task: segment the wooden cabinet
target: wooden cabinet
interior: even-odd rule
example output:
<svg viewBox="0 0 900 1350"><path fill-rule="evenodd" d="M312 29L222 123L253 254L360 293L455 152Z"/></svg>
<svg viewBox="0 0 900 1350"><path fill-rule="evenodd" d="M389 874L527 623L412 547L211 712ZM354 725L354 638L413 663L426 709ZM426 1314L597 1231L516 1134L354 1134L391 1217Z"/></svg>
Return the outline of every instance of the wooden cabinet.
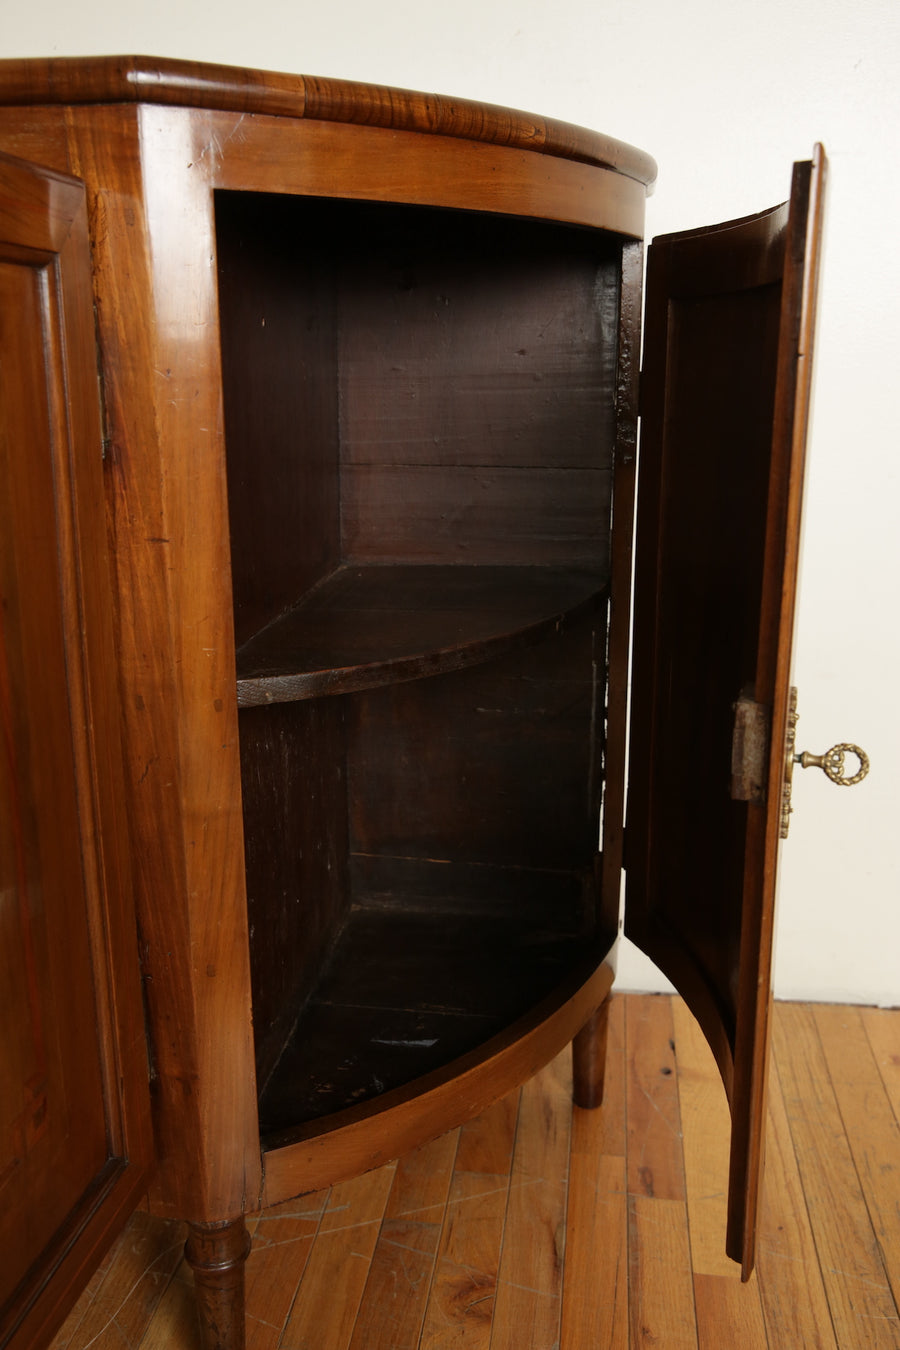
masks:
<svg viewBox="0 0 900 1350"><path fill-rule="evenodd" d="M140 940L157 1164L154 1204L186 1219L208 1344L240 1345L244 1213L369 1168L482 1109L574 1039L577 1100L596 1106L602 1086L603 1004L612 983L624 855L627 929L678 982L713 1043L734 1109L731 1252L750 1266L761 1132L773 890L792 607L821 164L797 166L790 204L750 221L657 242L651 250L635 610L632 782L625 836L625 746L640 346L643 200L656 168L646 156L605 137L496 108L361 86L175 63L114 59L0 63L0 149L81 178L87 195L101 380L118 701L94 693L91 714L122 724L125 821L104 818L99 838L128 842ZM106 558L97 538L76 538L61 575Z"/></svg>

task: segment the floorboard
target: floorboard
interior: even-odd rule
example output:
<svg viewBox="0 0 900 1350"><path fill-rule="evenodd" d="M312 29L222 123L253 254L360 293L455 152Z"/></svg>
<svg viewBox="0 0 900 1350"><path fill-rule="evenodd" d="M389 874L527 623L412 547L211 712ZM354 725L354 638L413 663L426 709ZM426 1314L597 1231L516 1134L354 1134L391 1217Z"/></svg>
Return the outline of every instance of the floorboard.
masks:
<svg viewBox="0 0 900 1350"><path fill-rule="evenodd" d="M838 1346L897 1350L900 1345L900 1322L885 1270L878 1239L874 1230L818 1032L815 1008L810 1005L782 1005L774 1029L775 1050L789 1124Z"/></svg>
<svg viewBox="0 0 900 1350"><path fill-rule="evenodd" d="M814 1234L789 1126L776 1062L769 1076L769 1112L765 1180L762 1199L756 1271L770 1350L837 1350L831 1311L819 1263Z"/></svg>
<svg viewBox="0 0 900 1350"><path fill-rule="evenodd" d="M728 1110L711 1054L683 1003L667 996L615 995L612 1004L605 1104L596 1113L572 1110L569 1054L468 1125L367 1176L252 1216L253 1249L248 1265L247 1350L683 1350L900 1350L900 1010L776 1003L764 1187L756 1272L746 1285L724 1253ZM197 1350L190 1274L181 1257L183 1229L139 1210L54 1341L52 1350Z"/></svg>

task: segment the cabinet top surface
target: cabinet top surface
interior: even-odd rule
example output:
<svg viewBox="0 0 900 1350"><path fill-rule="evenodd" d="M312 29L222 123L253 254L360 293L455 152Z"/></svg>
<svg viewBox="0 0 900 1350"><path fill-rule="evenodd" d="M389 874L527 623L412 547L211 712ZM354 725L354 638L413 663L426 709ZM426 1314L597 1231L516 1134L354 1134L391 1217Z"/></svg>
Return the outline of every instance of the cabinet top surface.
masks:
<svg viewBox="0 0 900 1350"><path fill-rule="evenodd" d="M620 141L568 123L476 101L341 80L159 58L114 56L0 60L0 105L39 104L148 103L223 110L373 126L480 141L586 163L618 172L650 188L656 177L656 164L649 155Z"/></svg>

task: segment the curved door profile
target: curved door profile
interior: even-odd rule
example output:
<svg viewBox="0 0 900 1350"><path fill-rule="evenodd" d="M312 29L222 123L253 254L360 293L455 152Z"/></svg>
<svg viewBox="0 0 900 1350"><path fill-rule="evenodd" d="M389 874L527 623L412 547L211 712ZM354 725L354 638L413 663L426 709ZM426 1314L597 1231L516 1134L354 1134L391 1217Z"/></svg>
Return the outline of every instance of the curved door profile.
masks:
<svg viewBox="0 0 900 1350"><path fill-rule="evenodd" d="M28 1350L47 1342L146 1187L151 1149L146 1060L134 924L120 810L122 766L116 719L117 699L110 621L90 265L83 188L72 179L0 155L0 896L0 1346Z"/></svg>
<svg viewBox="0 0 900 1350"><path fill-rule="evenodd" d="M649 248L637 526L625 931L674 982L699 1021L715 1053L733 1112L727 1248L748 1275L752 1268L764 1125L773 917L819 239L825 159L818 146L813 161L795 164L790 202L759 216L696 232L660 237Z"/></svg>

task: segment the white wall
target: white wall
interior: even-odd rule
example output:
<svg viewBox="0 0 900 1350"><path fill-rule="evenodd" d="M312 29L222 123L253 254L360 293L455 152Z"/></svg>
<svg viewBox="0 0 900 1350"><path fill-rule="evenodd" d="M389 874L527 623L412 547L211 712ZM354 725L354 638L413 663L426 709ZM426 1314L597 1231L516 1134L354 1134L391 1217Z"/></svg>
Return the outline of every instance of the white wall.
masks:
<svg viewBox="0 0 900 1350"><path fill-rule="evenodd" d="M900 251L893 244L900 207L900 5L894 0L630 0L456 0L452 6L400 0L287 3L283 0L138 0L31 0L0 0L3 56L135 52L347 77L479 98L574 121L633 142L657 156L661 176L648 212L651 233L750 213L786 196L791 160L808 156L814 139L824 140L832 164L796 674L801 691L801 747L820 750L839 740L858 740L874 762L870 780L853 791L834 788L818 775L798 775L792 836L783 853L776 986L781 996L900 1003L900 820L900 738L893 687L898 660L898 431L895 410L900 371ZM619 981L626 987L653 987L656 977L626 951Z"/></svg>

